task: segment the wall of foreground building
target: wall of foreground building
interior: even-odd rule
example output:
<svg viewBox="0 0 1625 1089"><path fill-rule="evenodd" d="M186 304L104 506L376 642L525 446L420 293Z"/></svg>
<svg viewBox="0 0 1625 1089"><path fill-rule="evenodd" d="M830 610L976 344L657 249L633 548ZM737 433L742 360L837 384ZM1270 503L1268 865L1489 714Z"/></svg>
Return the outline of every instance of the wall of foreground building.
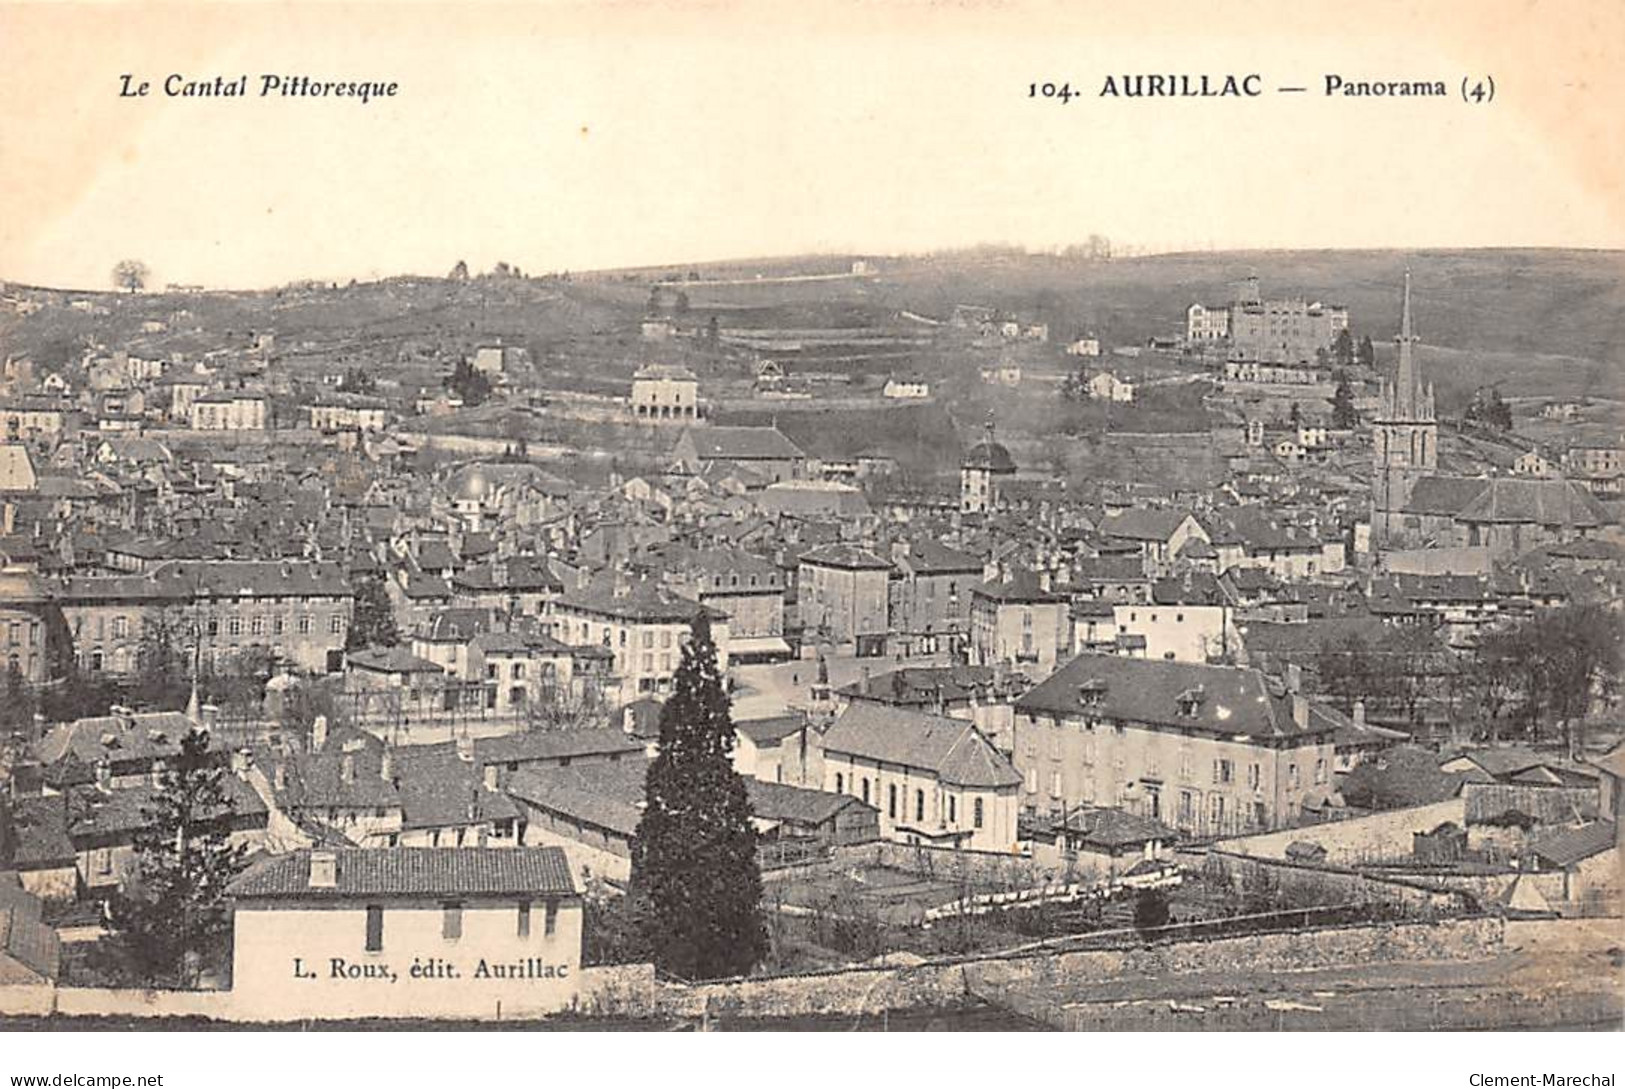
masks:
<svg viewBox="0 0 1625 1089"><path fill-rule="evenodd" d="M581 969L577 1009L595 1014L638 1017L698 1017L704 1014L761 1017L873 1013L882 1010L948 1005L962 1001L974 986L1096 982L1196 972L1248 971L1264 964L1278 971L1409 961L1468 959L1494 955L1503 947L1506 926L1500 918L1485 917L1425 923L1331 928L1114 950L1064 953L1040 952L1020 957L925 962L914 966L844 970L805 975L736 980L690 986L657 982L649 965ZM33 986L0 988L0 1014L23 1016L203 1017L225 1021L252 1020L233 1003L232 992L170 992ZM497 1019L494 1009L480 1019Z"/></svg>

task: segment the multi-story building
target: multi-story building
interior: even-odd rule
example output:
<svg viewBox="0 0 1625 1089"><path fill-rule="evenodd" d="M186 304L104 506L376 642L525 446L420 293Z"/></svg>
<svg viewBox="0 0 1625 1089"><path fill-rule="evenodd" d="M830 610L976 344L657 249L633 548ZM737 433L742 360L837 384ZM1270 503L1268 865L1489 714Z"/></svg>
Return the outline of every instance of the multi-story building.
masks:
<svg viewBox="0 0 1625 1089"><path fill-rule="evenodd" d="M295 668L320 674L340 668L354 597L341 565L330 562L288 561L176 561L159 567L148 576L67 579L56 593L83 667L122 673L135 671L145 632L159 625L172 650L207 671L222 669L244 652L258 649Z"/></svg>
<svg viewBox="0 0 1625 1089"><path fill-rule="evenodd" d="M1330 350L1340 334L1349 328L1347 308L1299 298L1262 299L1256 277L1251 277L1241 286L1229 304L1216 307L1195 303L1187 309L1185 338L1188 343L1200 345L1213 344L1227 348L1229 357L1266 363L1310 363L1317 359L1317 352Z"/></svg>
<svg viewBox="0 0 1625 1089"><path fill-rule="evenodd" d="M1060 816L1079 805L1116 806L1202 836L1287 826L1300 819L1306 805L1329 797L1335 721L1303 696L1256 670L1095 654L1079 655L1015 702L1011 760L1024 777L1023 809Z"/></svg>
<svg viewBox="0 0 1625 1089"><path fill-rule="evenodd" d="M639 422L662 423L693 423L699 416L697 376L686 367L666 364L650 364L639 369L633 376L630 400L633 415Z"/></svg>
<svg viewBox="0 0 1625 1089"><path fill-rule="evenodd" d="M981 581L983 566L980 557L950 548L926 537L910 542L897 542L892 549L891 599L890 608L892 634L898 650L907 655L961 652L967 642L972 591Z"/></svg>
<svg viewBox="0 0 1625 1089"><path fill-rule="evenodd" d="M325 432L354 431L365 432L383 431L388 426L388 406L382 399L356 394L339 392L323 394L308 407L311 429Z"/></svg>
<svg viewBox="0 0 1625 1089"><path fill-rule="evenodd" d="M850 544L826 544L812 549L801 556L797 576L799 614L808 637L830 642L838 647L849 647L861 658L884 654L891 623L888 616L890 562L866 549Z"/></svg>
<svg viewBox="0 0 1625 1089"><path fill-rule="evenodd" d="M1009 665L1035 681L1050 674L1072 650L1072 626L1069 596L1050 588L1043 578L1025 569L976 586L972 591L969 661L974 665Z"/></svg>
<svg viewBox="0 0 1625 1089"><path fill-rule="evenodd" d="M712 636L717 652L719 670L726 672L729 665L730 636L729 619L724 613L679 596L652 582L617 580L610 584L599 584L563 594L554 604L554 634L561 642L573 646L600 646L613 654L612 674L625 701L642 694L669 692L691 624L703 609L710 620Z"/></svg>
<svg viewBox="0 0 1625 1089"><path fill-rule="evenodd" d="M881 835L903 843L961 847L974 850L1013 852L1017 841L1017 798L1022 779L1002 753L970 721L865 701L853 701L823 737L824 790L855 797L879 810Z"/></svg>
<svg viewBox="0 0 1625 1089"><path fill-rule="evenodd" d="M267 425L267 401L262 394L239 391L212 391L195 397L189 405L191 429L196 430L216 430L233 431L264 430Z"/></svg>
<svg viewBox="0 0 1625 1089"><path fill-rule="evenodd" d="M742 663L785 659L792 653L784 638L785 577L776 564L738 548L726 547L702 550L683 547L661 548L650 560L663 582L674 592L729 616L730 659Z"/></svg>

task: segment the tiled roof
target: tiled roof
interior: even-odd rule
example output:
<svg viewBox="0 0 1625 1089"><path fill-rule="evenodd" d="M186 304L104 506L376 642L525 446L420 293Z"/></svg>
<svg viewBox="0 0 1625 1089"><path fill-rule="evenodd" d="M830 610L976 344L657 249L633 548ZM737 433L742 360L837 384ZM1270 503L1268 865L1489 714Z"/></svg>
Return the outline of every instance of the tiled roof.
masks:
<svg viewBox="0 0 1625 1089"><path fill-rule="evenodd" d="M1594 821L1575 828L1566 829L1538 840L1532 847L1532 852L1545 861L1560 867L1566 867L1614 847L1616 842L1616 827L1611 821Z"/></svg>
<svg viewBox="0 0 1625 1089"><path fill-rule="evenodd" d="M979 574L983 567L982 559L977 555L950 548L930 538L922 538L910 542L900 561L916 573L925 575L967 573Z"/></svg>
<svg viewBox="0 0 1625 1089"><path fill-rule="evenodd" d="M152 573L158 585L198 592L202 597L224 597L253 596L350 597L351 591L343 566L335 561L177 561L163 565Z"/></svg>
<svg viewBox="0 0 1625 1089"><path fill-rule="evenodd" d="M1486 479L1440 476L1428 476L1418 479L1404 507L1405 513L1453 517L1482 493L1488 485Z"/></svg>
<svg viewBox="0 0 1625 1089"><path fill-rule="evenodd" d="M822 825L843 809L853 805L868 807L858 799L847 795L746 778L747 793L754 815L758 818L811 827Z"/></svg>
<svg viewBox="0 0 1625 1089"><path fill-rule="evenodd" d="M1475 499L1460 510L1456 517L1463 522L1508 524L1529 523L1545 526L1596 527L1610 520L1589 491L1570 481L1556 480L1495 478Z"/></svg>
<svg viewBox="0 0 1625 1089"><path fill-rule="evenodd" d="M619 729L609 728L535 730L474 740L475 760L480 763L526 763L572 757L641 752L644 745Z"/></svg>
<svg viewBox="0 0 1625 1089"><path fill-rule="evenodd" d="M1002 755L969 721L867 702L854 702L840 715L824 736L825 753L839 753L932 772L944 783L956 786L1000 788L1020 785L1021 777Z"/></svg>
<svg viewBox="0 0 1625 1089"><path fill-rule="evenodd" d="M772 717L734 721L735 730L757 744L773 744L797 733L807 722L806 718L799 714L787 714Z"/></svg>
<svg viewBox="0 0 1625 1089"><path fill-rule="evenodd" d="M564 817L572 821L608 831L628 840L635 834L641 814L639 803L643 797L648 761L641 760L624 764L561 768L551 767L529 768L514 774L505 788L513 798Z"/></svg>
<svg viewBox="0 0 1625 1089"><path fill-rule="evenodd" d="M1178 839L1179 832L1154 819L1133 814L1120 809L1081 806L1071 811L1057 827L1057 831L1066 831L1070 838L1084 843L1111 848L1135 845L1158 840L1172 842Z"/></svg>
<svg viewBox="0 0 1625 1089"><path fill-rule="evenodd" d="M872 551L855 545L832 543L812 548L800 556L801 562L821 566L849 569L890 570L891 563Z"/></svg>
<svg viewBox="0 0 1625 1089"><path fill-rule="evenodd" d="M486 789L480 769L474 763L460 759L453 747L423 746L418 748L440 750L413 755L414 746L395 749L393 774L401 805L403 829L445 828L511 818L516 815L511 801L503 793Z"/></svg>
<svg viewBox="0 0 1625 1089"><path fill-rule="evenodd" d="M1004 603L1018 604L1023 603L1054 603L1068 601L1068 595L1057 590L1046 589L1038 574L1026 569L1020 569L1013 572L1008 580L992 580L973 587L973 595Z"/></svg>
<svg viewBox="0 0 1625 1089"><path fill-rule="evenodd" d="M332 887L311 887L311 851L304 850L270 859L241 876L230 889L240 899L277 898L317 899L362 897L572 895L577 891L563 850L556 847L522 847L507 849L467 848L400 848L335 850L336 880Z"/></svg>
<svg viewBox="0 0 1625 1089"><path fill-rule="evenodd" d="M688 429L685 433L699 458L706 460L787 460L804 458L803 452L775 427L704 427Z"/></svg>
<svg viewBox="0 0 1625 1089"><path fill-rule="evenodd" d="M35 754L43 764L55 764L71 753L82 762L92 765L104 758L114 762L149 761L173 756L179 752L180 742L195 725L192 720L176 711L127 715L95 716L61 724L51 729L36 746Z"/></svg>
<svg viewBox="0 0 1625 1089"><path fill-rule="evenodd" d="M1186 511L1154 508L1138 508L1107 516L1100 524L1100 531L1107 536L1138 541L1167 542L1189 515Z"/></svg>
<svg viewBox="0 0 1625 1089"><path fill-rule="evenodd" d="M1082 653L1017 701L1017 710L1073 717L1098 717L1102 719L1167 726L1213 734L1254 738L1287 737L1306 733L1293 719L1291 698L1283 686L1271 683L1259 670ZM1193 714L1181 715L1181 695L1197 693ZM1085 692L1098 702L1084 703Z"/></svg>

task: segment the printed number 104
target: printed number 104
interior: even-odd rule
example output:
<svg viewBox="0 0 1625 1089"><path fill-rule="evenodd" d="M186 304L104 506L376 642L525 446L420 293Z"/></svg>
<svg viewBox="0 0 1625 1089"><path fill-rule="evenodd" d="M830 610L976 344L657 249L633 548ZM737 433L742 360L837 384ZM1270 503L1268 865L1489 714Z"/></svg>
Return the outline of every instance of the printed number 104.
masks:
<svg viewBox="0 0 1625 1089"><path fill-rule="evenodd" d="M1030 83L1029 88L1029 98L1037 98L1054 99L1063 102L1067 102L1078 93L1070 89L1070 83Z"/></svg>

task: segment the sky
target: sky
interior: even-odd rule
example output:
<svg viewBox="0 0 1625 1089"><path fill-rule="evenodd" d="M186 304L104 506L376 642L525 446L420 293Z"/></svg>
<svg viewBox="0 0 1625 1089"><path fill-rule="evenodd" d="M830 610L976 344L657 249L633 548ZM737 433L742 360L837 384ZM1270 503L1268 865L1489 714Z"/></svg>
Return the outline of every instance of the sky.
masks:
<svg viewBox="0 0 1625 1089"><path fill-rule="evenodd" d="M105 287L118 259L144 260L156 281L251 289L297 280L445 273L460 259L477 271L504 260L533 273L813 252L887 254L996 242L1051 249L1101 233L1134 249L1551 246L1625 249L1625 159L1616 112L1625 98L1625 5L1613 0L1373 0L1357 5L1311 0L1117 4L1036 0L807 0L798 4L725 2L278 4L0 3L0 278L75 288ZM394 99L167 98L158 86L172 72L194 79L275 73L398 83ZM1097 93L1108 73L1262 74L1265 86L1308 85L1309 94L1236 99L1107 99ZM1448 98L1345 99L1320 93L1330 73L1352 80L1444 80ZM1496 100L1472 106L1459 97L1462 78L1495 77ZM1029 84L1053 81L1083 92L1067 103L1028 98ZM147 98L120 98L123 73L155 84Z"/></svg>

